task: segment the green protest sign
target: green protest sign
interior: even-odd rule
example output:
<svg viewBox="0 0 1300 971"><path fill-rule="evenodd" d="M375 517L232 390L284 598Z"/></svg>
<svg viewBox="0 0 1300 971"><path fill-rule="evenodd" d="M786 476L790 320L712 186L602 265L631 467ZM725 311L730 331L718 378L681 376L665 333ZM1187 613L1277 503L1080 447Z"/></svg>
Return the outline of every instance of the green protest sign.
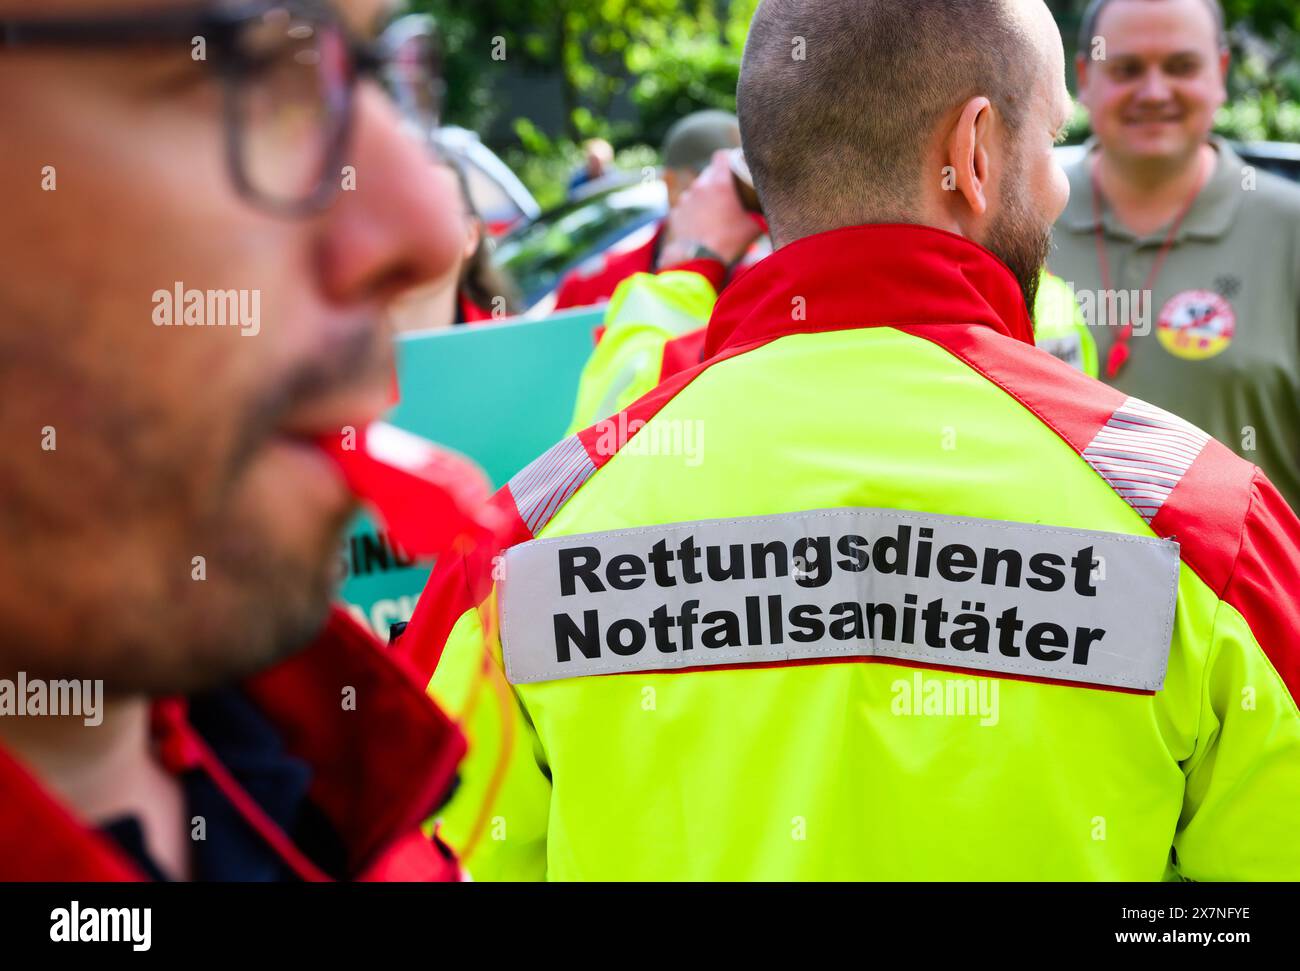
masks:
<svg viewBox="0 0 1300 971"><path fill-rule="evenodd" d="M399 337L397 351L401 402L387 419L393 424L470 456L484 468L495 487L504 484L514 473L563 436L571 418L579 375L593 347L593 331L603 320L603 310L579 310L538 320L455 328ZM430 571L430 563L415 564L371 519L363 514L349 530L342 551L345 579L339 596L355 616L386 641L390 624L409 618Z"/></svg>

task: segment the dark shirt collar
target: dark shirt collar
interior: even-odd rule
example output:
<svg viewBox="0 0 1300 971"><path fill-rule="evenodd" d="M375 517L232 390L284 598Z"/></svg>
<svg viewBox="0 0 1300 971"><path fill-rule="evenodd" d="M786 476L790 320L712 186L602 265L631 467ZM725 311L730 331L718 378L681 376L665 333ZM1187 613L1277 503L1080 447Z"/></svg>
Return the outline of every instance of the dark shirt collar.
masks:
<svg viewBox="0 0 1300 971"><path fill-rule="evenodd" d="M278 732L235 686L189 699L187 719L237 782L259 806L308 856L339 876L345 865L344 848L318 810L307 799L312 773L305 762L288 754ZM254 831L211 779L202 770L192 769L180 773L192 846L192 878L197 881L256 882L295 879L295 875L273 849ZM138 819L123 816L101 827L151 878L164 879L160 866L149 856Z"/></svg>

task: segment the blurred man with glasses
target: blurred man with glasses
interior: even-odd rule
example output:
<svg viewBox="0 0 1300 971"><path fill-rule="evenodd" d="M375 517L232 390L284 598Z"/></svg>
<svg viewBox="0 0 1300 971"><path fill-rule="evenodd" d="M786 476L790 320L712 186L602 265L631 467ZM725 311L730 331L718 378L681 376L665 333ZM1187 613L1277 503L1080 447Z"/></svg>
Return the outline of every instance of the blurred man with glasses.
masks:
<svg viewBox="0 0 1300 971"><path fill-rule="evenodd" d="M379 85L396 59L409 82L413 58L374 39L388 12L377 1L212 3L169 0L0 0L0 176L5 212L0 231L0 736L0 879L294 879L455 877L457 866L418 826L447 791L462 744L457 732L359 628L329 606L336 577L336 546L355 500L317 441L363 427L387 406L392 360L382 313L394 294L442 275L456 254L455 211ZM103 724L36 711L40 685L103 682ZM211 315L233 293L259 314L258 327L217 326Z"/></svg>

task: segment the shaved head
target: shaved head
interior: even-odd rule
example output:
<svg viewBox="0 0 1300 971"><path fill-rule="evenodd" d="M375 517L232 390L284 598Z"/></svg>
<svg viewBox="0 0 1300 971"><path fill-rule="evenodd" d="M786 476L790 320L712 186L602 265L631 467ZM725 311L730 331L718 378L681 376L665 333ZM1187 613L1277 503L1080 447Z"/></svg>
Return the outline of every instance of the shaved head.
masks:
<svg viewBox="0 0 1300 971"><path fill-rule="evenodd" d="M975 96L988 98L997 121L1012 138L1024 122L1035 87L1033 80L1047 70L1046 58L1033 38L1027 4L1006 0L762 0L750 27L738 89L738 110L746 156L767 217L784 240L844 226L867 223L916 221L919 190L930 141L939 126Z"/></svg>

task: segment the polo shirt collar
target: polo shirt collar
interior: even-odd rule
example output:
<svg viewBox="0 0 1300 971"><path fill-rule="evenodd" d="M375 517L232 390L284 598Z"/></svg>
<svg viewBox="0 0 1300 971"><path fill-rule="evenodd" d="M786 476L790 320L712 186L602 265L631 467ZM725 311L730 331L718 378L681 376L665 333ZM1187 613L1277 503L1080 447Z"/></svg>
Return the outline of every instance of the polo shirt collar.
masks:
<svg viewBox="0 0 1300 971"><path fill-rule="evenodd" d="M1230 229L1242 201L1241 176L1246 164L1230 145L1217 135L1208 140L1216 148L1218 156L1214 171L1197 198L1179 230L1175 243L1187 238L1212 240L1220 238ZM1094 152L1099 144L1094 135L1086 143L1084 156L1066 170L1071 192L1069 203L1058 224L1063 229L1078 233L1090 233L1095 231L1097 223L1094 211L1090 171ZM1139 238L1118 222L1112 209L1104 206L1101 221L1107 236L1136 242ZM1167 226L1141 240L1162 242L1167 232Z"/></svg>
<svg viewBox="0 0 1300 971"><path fill-rule="evenodd" d="M876 224L838 229L789 243L736 277L720 296L707 332L703 357L708 358L723 349L758 343L795 333L922 323L979 324L1032 345L1033 330L1022 292L1011 270L988 250L959 235L924 226L896 224Z"/></svg>

